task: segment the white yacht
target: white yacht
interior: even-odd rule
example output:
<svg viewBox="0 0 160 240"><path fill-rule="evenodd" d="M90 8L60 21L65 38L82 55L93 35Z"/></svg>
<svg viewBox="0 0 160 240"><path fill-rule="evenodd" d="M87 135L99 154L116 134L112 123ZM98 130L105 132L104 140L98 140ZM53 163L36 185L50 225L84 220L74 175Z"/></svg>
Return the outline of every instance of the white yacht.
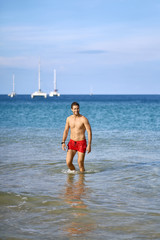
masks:
<svg viewBox="0 0 160 240"><path fill-rule="evenodd" d="M38 97L42 97L47 98L47 93L41 91L40 84L40 63L39 61L39 65L38 78L38 82L39 90L31 94L31 98Z"/></svg>
<svg viewBox="0 0 160 240"><path fill-rule="evenodd" d="M54 91L51 91L49 94L50 97L58 96L59 98L60 94L59 92L58 94L58 91L56 87L56 71L54 68Z"/></svg>
<svg viewBox="0 0 160 240"><path fill-rule="evenodd" d="M9 94L7 95L12 98L15 97L16 93L15 92L15 80L14 82L15 77L13 73L13 91Z"/></svg>

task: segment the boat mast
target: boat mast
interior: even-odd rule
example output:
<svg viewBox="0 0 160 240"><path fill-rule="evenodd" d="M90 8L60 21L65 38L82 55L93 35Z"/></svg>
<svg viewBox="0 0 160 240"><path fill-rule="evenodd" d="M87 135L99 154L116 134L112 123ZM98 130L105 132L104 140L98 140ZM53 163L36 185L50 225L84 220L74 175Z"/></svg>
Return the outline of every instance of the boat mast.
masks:
<svg viewBox="0 0 160 240"><path fill-rule="evenodd" d="M38 91L35 92L31 94L31 98L38 97L42 97L47 98L47 93L41 91L40 82L40 58L39 60L38 75L38 87L39 87Z"/></svg>
<svg viewBox="0 0 160 240"><path fill-rule="evenodd" d="M56 69L54 69L54 75L53 84L54 90L49 93L49 95L50 97L57 96L59 97L60 95L58 92L56 84Z"/></svg>
<svg viewBox="0 0 160 240"><path fill-rule="evenodd" d="M54 91L56 91L56 69L54 69Z"/></svg>
<svg viewBox="0 0 160 240"><path fill-rule="evenodd" d="M41 91L40 84L40 59L39 61L39 66L38 75L38 79L39 91Z"/></svg>
<svg viewBox="0 0 160 240"><path fill-rule="evenodd" d="M15 82L14 81L15 75L13 73L13 93L15 90Z"/></svg>

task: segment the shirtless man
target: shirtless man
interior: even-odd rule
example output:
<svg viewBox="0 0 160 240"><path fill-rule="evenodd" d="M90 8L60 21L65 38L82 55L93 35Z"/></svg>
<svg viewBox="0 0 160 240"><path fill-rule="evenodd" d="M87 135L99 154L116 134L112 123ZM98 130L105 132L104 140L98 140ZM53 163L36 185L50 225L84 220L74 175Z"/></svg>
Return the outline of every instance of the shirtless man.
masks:
<svg viewBox="0 0 160 240"><path fill-rule="evenodd" d="M91 127L87 118L83 116L79 113L79 105L76 101L71 104L71 109L73 113L73 115L72 115L67 118L62 141L62 149L65 150L67 149L65 142L67 138L69 130L70 128L70 140L68 144L68 148L66 160L67 165L70 170L75 170L75 167L72 162L77 151L78 153L78 163L80 171L80 172L84 172L85 171L84 164L85 152L89 153L91 152L91 148L92 134ZM87 144L85 136L85 132L87 129L88 137L88 146Z"/></svg>

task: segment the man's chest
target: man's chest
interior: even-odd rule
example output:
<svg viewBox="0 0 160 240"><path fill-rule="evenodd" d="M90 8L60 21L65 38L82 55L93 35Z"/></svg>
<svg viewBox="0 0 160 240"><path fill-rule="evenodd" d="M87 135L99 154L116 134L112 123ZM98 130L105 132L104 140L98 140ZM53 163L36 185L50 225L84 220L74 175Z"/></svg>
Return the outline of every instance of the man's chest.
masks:
<svg viewBox="0 0 160 240"><path fill-rule="evenodd" d="M82 121L77 119L75 120L70 121L70 128L72 129L76 128L74 129L83 129L84 127L84 125Z"/></svg>

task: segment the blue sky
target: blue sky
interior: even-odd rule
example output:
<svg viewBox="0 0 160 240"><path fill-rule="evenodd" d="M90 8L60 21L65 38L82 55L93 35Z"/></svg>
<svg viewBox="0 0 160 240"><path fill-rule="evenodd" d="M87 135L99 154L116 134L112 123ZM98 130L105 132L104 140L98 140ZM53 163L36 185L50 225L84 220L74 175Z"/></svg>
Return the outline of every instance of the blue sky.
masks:
<svg viewBox="0 0 160 240"><path fill-rule="evenodd" d="M0 94L8 94L12 89L12 74L15 73L15 88L17 93L22 94L30 94L38 89L38 62L40 57L41 67L41 89L48 93L53 89L53 70L56 69L57 75L57 87L61 94L90 94L91 88L94 94L160 94L160 0L44 0L29 0L25 1L19 0L0 0Z"/></svg>

